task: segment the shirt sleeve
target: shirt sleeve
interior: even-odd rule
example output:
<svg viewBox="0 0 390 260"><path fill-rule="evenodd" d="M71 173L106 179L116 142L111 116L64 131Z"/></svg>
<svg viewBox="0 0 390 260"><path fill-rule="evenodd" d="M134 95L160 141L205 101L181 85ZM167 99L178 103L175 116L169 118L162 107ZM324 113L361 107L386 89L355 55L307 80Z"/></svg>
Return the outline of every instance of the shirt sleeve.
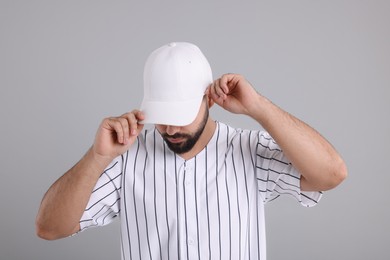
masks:
<svg viewBox="0 0 390 260"><path fill-rule="evenodd" d="M264 203L271 201L284 194L292 195L295 198L304 206L309 207L316 205L321 198L323 192L311 192L301 191L300 184L300 180L301 174L293 166L286 157L279 146L267 132L261 131L258 136L258 140L256 148L256 172L259 191Z"/></svg>
<svg viewBox="0 0 390 260"><path fill-rule="evenodd" d="M98 180L93 190L85 210L80 220L80 232L90 227L103 226L110 223L118 214L120 210L120 199L121 181L123 160L121 156L119 156L107 167Z"/></svg>

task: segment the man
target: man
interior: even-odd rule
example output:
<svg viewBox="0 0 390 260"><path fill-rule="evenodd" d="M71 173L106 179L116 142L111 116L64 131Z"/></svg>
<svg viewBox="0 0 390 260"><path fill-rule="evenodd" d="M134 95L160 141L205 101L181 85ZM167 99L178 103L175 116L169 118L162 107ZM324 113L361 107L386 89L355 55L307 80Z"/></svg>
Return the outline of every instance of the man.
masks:
<svg viewBox="0 0 390 260"><path fill-rule="evenodd" d="M140 110L134 110L121 116L104 119L99 128L93 145L76 165L55 182L44 196L36 221L38 236L47 239L56 239L72 235L89 227L106 225L119 215L121 220L122 259L265 259L264 204L282 194L292 194L302 205L309 206L315 205L321 197L321 192L335 187L346 177L347 171L344 162L330 144L312 128L276 106L257 92L241 75L227 74L213 82L210 66L200 50L194 45L187 43L171 43L154 51L147 60L144 73L144 98ZM230 112L249 116L258 122L268 132L234 129L209 117L209 108L215 103ZM156 124L154 129L142 129L145 123Z"/></svg>

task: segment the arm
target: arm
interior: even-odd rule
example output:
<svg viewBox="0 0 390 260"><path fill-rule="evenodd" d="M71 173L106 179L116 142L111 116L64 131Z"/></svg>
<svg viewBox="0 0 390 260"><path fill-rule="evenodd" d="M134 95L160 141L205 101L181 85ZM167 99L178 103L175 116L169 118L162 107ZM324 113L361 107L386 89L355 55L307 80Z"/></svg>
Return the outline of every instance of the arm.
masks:
<svg viewBox="0 0 390 260"><path fill-rule="evenodd" d="M301 189L308 191L321 191L328 190L337 186L340 182L346 178L347 170L344 162L340 156L328 141L327 141L315 130L300 120L278 107L261 95L257 93L253 87L242 76L234 74L225 74L210 86L207 93L213 101L227 110L233 113L244 114L249 116L255 120L265 128L271 135L282 149L293 165L301 174Z"/></svg>
<svg viewBox="0 0 390 260"><path fill-rule="evenodd" d="M93 189L99 177L104 170L113 159L126 151L135 140L144 126L137 122L143 119L143 114L136 110L118 117L104 119L101 124L97 132L94 144L87 152L81 160L54 183L49 189L44 196L39 209L36 220L36 232L39 237L50 240L56 239L68 236L80 230L79 221L83 213Z"/></svg>

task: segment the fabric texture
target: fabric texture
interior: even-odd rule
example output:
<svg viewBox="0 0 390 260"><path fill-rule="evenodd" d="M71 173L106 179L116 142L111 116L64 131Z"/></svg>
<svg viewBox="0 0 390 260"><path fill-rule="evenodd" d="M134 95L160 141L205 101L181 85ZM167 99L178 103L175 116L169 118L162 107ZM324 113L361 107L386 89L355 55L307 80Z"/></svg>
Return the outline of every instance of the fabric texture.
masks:
<svg viewBox="0 0 390 260"><path fill-rule="evenodd" d="M313 206L319 201L322 192L301 192L300 187L300 175L287 159L279 147L267 132L235 129L217 121L217 128L210 142L200 153L190 160L185 160L168 149L157 129L148 129L138 136L137 140L127 152L114 160L101 176L92 194L86 209L80 221L81 230L110 223L117 216L121 217L121 237L122 259L266 259L265 223L264 218L264 205L283 194L290 194L305 206Z"/></svg>

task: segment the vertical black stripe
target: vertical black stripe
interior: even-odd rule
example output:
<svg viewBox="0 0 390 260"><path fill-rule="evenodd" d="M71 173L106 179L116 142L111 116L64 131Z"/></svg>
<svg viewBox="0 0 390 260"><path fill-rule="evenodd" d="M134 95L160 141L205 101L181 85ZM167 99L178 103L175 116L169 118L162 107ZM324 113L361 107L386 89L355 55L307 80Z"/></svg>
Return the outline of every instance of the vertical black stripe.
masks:
<svg viewBox="0 0 390 260"><path fill-rule="evenodd" d="M146 234L147 242L149 253L149 258L152 259L151 249L150 245L149 232L147 215L146 204L146 168L148 156L147 152L145 155L145 157L143 171L143 196L144 214L145 220ZM147 142L146 138L147 134L145 131L145 143Z"/></svg>
<svg viewBox="0 0 390 260"><path fill-rule="evenodd" d="M194 183L195 203L196 215L197 233L197 237L198 255L198 259L200 260L201 255L200 250L200 236L199 227L200 229L199 223L198 212L197 189L197 177L196 179L197 171L197 158L195 155L194 166Z"/></svg>
<svg viewBox="0 0 390 260"><path fill-rule="evenodd" d="M231 225L232 227L231 218L231 212L230 199L229 188L228 181L227 166L225 161L225 182L227 197L228 207L228 211L229 229L229 259L231 259L232 248L231 233Z"/></svg>
<svg viewBox="0 0 390 260"><path fill-rule="evenodd" d="M129 251L130 259L132 259L131 245L130 234L130 230L128 220L127 206L126 199L126 184L125 186L126 180L127 166L128 156L129 152L127 151L126 155L126 159L123 166L122 186L123 190L123 201L125 216L126 216L125 220L127 231L127 235L129 246ZM122 254L124 254L124 248L123 239L121 239L122 243ZM138 153L139 142L137 142L138 144L137 151ZM123 154L121 157L123 162ZM123 235L122 233L121 237Z"/></svg>
<svg viewBox="0 0 390 260"><path fill-rule="evenodd" d="M237 177L237 173L235 165L234 156L234 147L232 143L232 155L231 153L233 168L235 178L236 186L236 191L237 207L239 222L239 258L240 260L242 255L241 250L241 230L242 226L241 217L240 207L239 196L239 189Z"/></svg>
<svg viewBox="0 0 390 260"><path fill-rule="evenodd" d="M184 211L185 229L186 247L185 246L186 250L187 259L189 259L189 254L188 243L189 245L188 238L188 228L187 215L187 211L186 194L185 181L187 176L186 175L187 171L186 170L186 160L184 163L184 174L182 183L183 191L183 201Z"/></svg>
<svg viewBox="0 0 390 260"><path fill-rule="evenodd" d="M153 160L154 184L154 202L155 220L156 228L158 241L160 257L161 260L162 258L162 252L160 234L159 229L157 211L156 196L156 130L154 130L153 135Z"/></svg>
<svg viewBox="0 0 390 260"><path fill-rule="evenodd" d="M179 201L178 203L179 193L178 177L177 166L177 162L176 153L174 156L175 173L175 177L176 195L176 216L177 234L177 242L178 258L176 259L180 259L181 257L180 241L180 237L179 220L180 220L179 215Z"/></svg>
<svg viewBox="0 0 390 260"><path fill-rule="evenodd" d="M256 156L257 152L256 154L256 150L254 151L252 151L251 142L251 138L253 131L251 131L249 132L248 143L248 149L250 156L253 168L253 169L257 169L256 168L255 164L254 159L253 157Z"/></svg>
<svg viewBox="0 0 390 260"><path fill-rule="evenodd" d="M218 174L219 173L218 160L219 155L218 152L218 144L219 136L220 132L219 125L217 125L217 133L215 149L216 149L216 156L215 160L216 160L215 172L216 176L215 176L217 201L218 219L218 223L219 231L218 229L219 239L219 259L221 260L222 251L221 238L221 229L220 210L220 205L219 200L220 202L219 193Z"/></svg>
<svg viewBox="0 0 390 260"><path fill-rule="evenodd" d="M166 150L165 143L163 143L163 149L164 167L164 173L165 191L165 205L166 223L168 232L167 234L168 238L167 247L168 245L167 252L168 258L166 259L170 259L170 243L171 241L170 234L169 220L168 215L168 207L167 188L167 181L166 156Z"/></svg>
<svg viewBox="0 0 390 260"><path fill-rule="evenodd" d="M225 155L224 165L225 175L225 182L227 197L228 207L228 211L229 229L229 260L231 260L232 247L231 230L232 226L231 219L231 211L230 198L228 181L227 166L226 158L227 156L227 152ZM229 143L228 139L229 135L229 129L227 126L227 130L226 137L227 135L226 142L226 152L228 149Z"/></svg>
<svg viewBox="0 0 390 260"><path fill-rule="evenodd" d="M227 131L226 135L227 149L229 145L229 128L226 124L226 131Z"/></svg>
<svg viewBox="0 0 390 260"><path fill-rule="evenodd" d="M209 211L208 194L208 173L207 156L207 145L205 148L205 176L206 182L205 180L206 196L206 202L207 220L208 231L209 253L209 259L211 259L212 258L211 253L211 246L210 229L210 222Z"/></svg>
<svg viewBox="0 0 390 260"><path fill-rule="evenodd" d="M257 241L256 246L258 250L257 255L258 255L257 259L260 260L260 250L261 252L260 243L259 227L258 218L258 197L256 193L256 220L257 220L255 224L256 226L256 231ZM250 152L252 165L253 168L253 172L256 173L256 166L252 155L256 156L256 150L254 151L251 150L251 137L253 132L251 130L249 133L248 143L248 147ZM253 177L256 178L256 176Z"/></svg>
<svg viewBox="0 0 390 260"><path fill-rule="evenodd" d="M138 136L137 138L138 142L137 141L137 145L138 143L136 153L134 160L133 179L133 195L134 211L136 224L137 230L138 244L139 258L142 259L142 253L140 243L140 235L139 230L138 215L137 210L135 189L136 185L136 171L137 161L139 150L139 145L140 141ZM128 219L127 215L126 218L127 219ZM125 197L126 199L126 196ZM129 230L128 231L129 233Z"/></svg>
<svg viewBox="0 0 390 260"><path fill-rule="evenodd" d="M249 132L248 145L248 149L250 153L250 156L252 164L254 171L254 172L256 171L256 167L255 162L253 156L256 156L257 152L256 154L256 151L252 151L251 146L251 138L253 131L251 131Z"/></svg>
<svg viewBox="0 0 390 260"><path fill-rule="evenodd" d="M240 133L240 149L243 167L243 172L245 183L246 194L247 202L247 220L250 227L250 215L249 198L248 187L247 180L247 176L245 164L245 160L243 152L242 143L242 133ZM250 255L251 250L250 243L251 240L249 239L251 238L250 231L251 231L249 227L248 230L248 240L247 238L248 244L248 249L249 255L248 253L249 260L250 260L251 254Z"/></svg>
<svg viewBox="0 0 390 260"><path fill-rule="evenodd" d="M256 219L255 223L256 227L257 235L256 245L258 249L258 255L257 259L260 260L260 256L261 251L260 244L260 239L259 228L260 230L259 221L259 207L258 209L259 201L259 197L256 193Z"/></svg>

